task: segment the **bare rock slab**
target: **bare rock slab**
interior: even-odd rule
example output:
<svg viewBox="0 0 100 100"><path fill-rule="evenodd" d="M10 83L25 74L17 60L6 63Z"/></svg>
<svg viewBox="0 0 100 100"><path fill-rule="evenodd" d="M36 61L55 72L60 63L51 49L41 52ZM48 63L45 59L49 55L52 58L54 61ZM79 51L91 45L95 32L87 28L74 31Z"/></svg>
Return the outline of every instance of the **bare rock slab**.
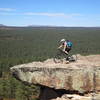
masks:
<svg viewBox="0 0 100 100"><path fill-rule="evenodd" d="M81 93L86 92L94 91L94 88L96 91L100 91L100 55L84 56L78 55L78 61L73 63L65 64L59 64L61 63L55 64L52 59L46 60L48 61L40 62L34 62L26 64L18 65L15 66L11 68L11 71L14 76L18 79L24 82L26 82L30 84L33 84L45 86L50 88L59 89L63 89L73 91L77 91Z"/></svg>

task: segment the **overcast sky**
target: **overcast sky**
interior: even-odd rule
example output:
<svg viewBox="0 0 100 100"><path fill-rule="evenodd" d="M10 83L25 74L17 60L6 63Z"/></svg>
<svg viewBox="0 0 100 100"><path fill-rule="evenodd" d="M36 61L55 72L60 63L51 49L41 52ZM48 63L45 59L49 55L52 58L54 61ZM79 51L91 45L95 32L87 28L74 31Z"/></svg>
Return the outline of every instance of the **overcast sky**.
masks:
<svg viewBox="0 0 100 100"><path fill-rule="evenodd" d="M0 24L3 24L13 26L19 26L36 25L43 25L60 26L90 26L88 27L95 26L95 27L98 26L99 28L100 24L100 0L0 0Z"/></svg>

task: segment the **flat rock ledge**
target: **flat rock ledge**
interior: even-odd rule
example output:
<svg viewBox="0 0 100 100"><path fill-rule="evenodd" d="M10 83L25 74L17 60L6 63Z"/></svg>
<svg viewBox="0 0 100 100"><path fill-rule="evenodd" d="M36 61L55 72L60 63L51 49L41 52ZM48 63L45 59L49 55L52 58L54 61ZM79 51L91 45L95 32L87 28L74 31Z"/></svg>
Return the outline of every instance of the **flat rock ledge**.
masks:
<svg viewBox="0 0 100 100"><path fill-rule="evenodd" d="M53 59L49 59L43 62L34 62L26 64L18 65L15 66L10 69L15 78L19 79L21 81L26 82L30 84L33 84L38 85L42 87L42 94L40 96L42 95L42 98L45 93L43 91L45 90L47 94L48 88L50 91L54 91L52 93L55 91L59 90L61 93L62 89L64 94L64 91L68 91L78 93L86 93L93 92L95 89L96 93L98 91L100 91L100 55L96 55L86 56L77 55L78 57L78 58L77 62L73 62L68 64L64 64L58 63L57 64L53 62ZM40 99L43 100L49 100L51 99ZM57 93L56 91L54 94L56 95L55 93ZM58 96L54 96L56 97Z"/></svg>

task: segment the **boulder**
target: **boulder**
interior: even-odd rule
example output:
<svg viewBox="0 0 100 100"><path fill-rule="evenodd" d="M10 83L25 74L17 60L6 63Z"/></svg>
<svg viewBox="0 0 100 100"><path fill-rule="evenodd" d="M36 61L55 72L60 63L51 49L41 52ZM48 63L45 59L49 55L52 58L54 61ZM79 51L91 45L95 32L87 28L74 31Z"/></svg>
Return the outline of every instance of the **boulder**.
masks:
<svg viewBox="0 0 100 100"><path fill-rule="evenodd" d="M86 93L94 91L100 91L100 55L84 56L78 55L78 60L76 62L72 62L68 64L62 63L64 64L59 63L55 63L54 64L53 59L49 59L43 62L34 62L26 64L17 65L11 68L11 71L14 76L15 77L21 81L26 82L29 84L33 84L57 90L64 89L62 90L74 91L78 93ZM53 94L57 95L56 93Z"/></svg>

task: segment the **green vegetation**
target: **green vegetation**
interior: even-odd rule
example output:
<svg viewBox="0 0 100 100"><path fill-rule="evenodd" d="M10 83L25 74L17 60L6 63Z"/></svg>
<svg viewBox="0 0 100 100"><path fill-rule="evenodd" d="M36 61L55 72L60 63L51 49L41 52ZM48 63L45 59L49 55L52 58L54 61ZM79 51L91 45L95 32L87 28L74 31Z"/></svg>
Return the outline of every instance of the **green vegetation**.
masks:
<svg viewBox="0 0 100 100"><path fill-rule="evenodd" d="M35 28L30 27L24 28L15 28L10 27L8 28L4 28L0 29L0 98L7 98L11 100L12 97L12 99L21 100L33 100L33 98L32 97L38 94L37 87L33 86L26 86L15 79L11 77L9 69L11 67L18 64L26 63L34 61L42 61L48 58L52 58L56 51L56 49L58 45L58 43L61 38L65 38L71 40L73 43L73 48L71 52L73 54L81 54L85 55L94 54L100 54L100 28L58 28L41 27Z"/></svg>

